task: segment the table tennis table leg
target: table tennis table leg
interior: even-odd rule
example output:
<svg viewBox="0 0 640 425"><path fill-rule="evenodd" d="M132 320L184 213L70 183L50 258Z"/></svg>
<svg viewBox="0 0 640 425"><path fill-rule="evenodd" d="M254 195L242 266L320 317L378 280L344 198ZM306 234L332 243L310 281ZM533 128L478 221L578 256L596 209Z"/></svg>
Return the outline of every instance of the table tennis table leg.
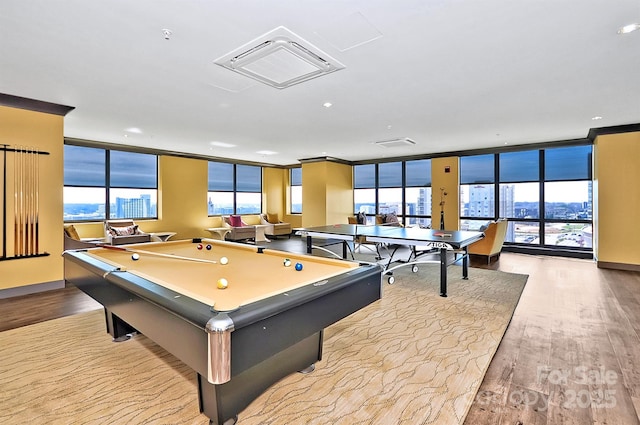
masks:
<svg viewBox="0 0 640 425"><path fill-rule="evenodd" d="M447 249L440 249L440 297L447 297Z"/></svg>
<svg viewBox="0 0 640 425"><path fill-rule="evenodd" d="M313 250L312 249L312 237L309 235L307 235L307 254L312 254Z"/></svg>
<svg viewBox="0 0 640 425"><path fill-rule="evenodd" d="M469 258L468 251L467 247L464 247L463 260L463 278L464 280L468 280L468 266Z"/></svg>

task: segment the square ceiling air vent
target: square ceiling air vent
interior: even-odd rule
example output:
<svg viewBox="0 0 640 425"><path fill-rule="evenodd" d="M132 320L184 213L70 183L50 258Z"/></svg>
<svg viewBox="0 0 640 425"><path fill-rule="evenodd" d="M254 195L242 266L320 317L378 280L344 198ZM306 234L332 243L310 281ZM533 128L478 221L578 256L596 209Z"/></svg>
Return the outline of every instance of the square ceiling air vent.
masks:
<svg viewBox="0 0 640 425"><path fill-rule="evenodd" d="M412 146L416 144L412 139L406 138L398 138L400 139L395 139L376 142L375 143L376 145L388 148L395 147Z"/></svg>
<svg viewBox="0 0 640 425"><path fill-rule="evenodd" d="M215 60L216 64L276 88L281 89L345 68L342 64L286 28L281 26Z"/></svg>

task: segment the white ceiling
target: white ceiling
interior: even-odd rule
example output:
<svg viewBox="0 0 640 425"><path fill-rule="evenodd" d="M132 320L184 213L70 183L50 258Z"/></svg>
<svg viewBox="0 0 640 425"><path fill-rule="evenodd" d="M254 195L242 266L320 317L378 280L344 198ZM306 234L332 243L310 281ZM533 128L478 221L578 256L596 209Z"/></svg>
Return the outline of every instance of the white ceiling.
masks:
<svg viewBox="0 0 640 425"><path fill-rule="evenodd" d="M325 156L352 161L584 138L591 128L640 123L640 31L617 35L619 27L640 21L640 0L99 0L0 0L0 92L75 107L65 118L66 137L280 165L297 164L298 160ZM282 25L345 65L345 69L283 89L276 89L213 64L216 59ZM414 146L386 148L372 142L407 137L417 142ZM236 145L230 148L211 146L213 141ZM168 41L162 29L172 31ZM278 153L265 156L263 149Z"/></svg>

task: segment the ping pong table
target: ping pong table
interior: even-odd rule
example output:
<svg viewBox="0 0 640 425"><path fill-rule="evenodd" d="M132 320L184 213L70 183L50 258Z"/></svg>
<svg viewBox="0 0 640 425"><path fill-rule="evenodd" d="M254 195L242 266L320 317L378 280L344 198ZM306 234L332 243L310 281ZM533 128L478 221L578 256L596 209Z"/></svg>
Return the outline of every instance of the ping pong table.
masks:
<svg viewBox="0 0 640 425"><path fill-rule="evenodd" d="M484 237L484 233L473 231L454 231L427 229L415 227L405 227L372 225L336 224L299 229L300 234L307 236L307 252L311 255L313 248L320 248L335 255L336 254L320 246L313 245L313 238L317 238L342 241L342 258L346 260L351 249L350 244L354 244L358 238L365 237L367 242L395 246L384 268L384 274L389 276L388 281L391 285L394 281L392 272L399 267L412 266L412 271L417 273L419 264L440 262L440 296L447 297L447 267L451 264L455 263L462 259L462 279L468 279L468 246ZM406 261L394 259L395 254L400 246L410 247L411 253ZM422 261L418 259L418 248L421 253L439 255L439 260ZM455 252L454 259L451 263L447 262L447 251ZM392 263L399 261L402 263L392 267Z"/></svg>

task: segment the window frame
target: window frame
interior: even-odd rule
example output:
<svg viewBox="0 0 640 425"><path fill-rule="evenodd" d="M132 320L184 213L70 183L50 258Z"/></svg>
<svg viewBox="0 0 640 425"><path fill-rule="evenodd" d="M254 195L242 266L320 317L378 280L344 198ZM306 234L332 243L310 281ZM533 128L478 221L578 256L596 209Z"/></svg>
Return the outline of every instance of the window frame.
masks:
<svg viewBox="0 0 640 425"><path fill-rule="evenodd" d="M93 149L102 152L104 160L100 165L104 167L103 184L85 184L73 181L78 177L71 179L71 184L67 184L67 169L65 165L67 154L63 163L63 215L67 205L72 204L64 201L66 190L84 188L104 191L104 202L100 204L97 211L104 207L104 216L93 215L85 219L76 217L68 219L63 216L63 223L78 223L120 219L145 220L158 220L158 200L158 172L159 168L158 164L159 158L158 154L126 149L107 148L90 144L72 143L64 142L63 151L67 148ZM126 185L120 184L116 187L112 182L112 173L114 169L112 165L112 156L129 155L143 155L153 159L153 176L146 179L151 180L152 184L137 184ZM142 205L137 205L137 209L142 209L151 212L146 215L135 215L117 216L114 212L118 210L117 201L111 202L112 193L123 190L147 191L151 194L142 194L137 198L126 198L130 200L142 199ZM150 196L149 201L146 201L146 196Z"/></svg>
<svg viewBox="0 0 640 425"><path fill-rule="evenodd" d="M207 207L207 213L209 217L237 214L258 214L262 213L263 195L263 184L264 174L262 166L236 163L221 161L216 161L208 160ZM220 185L220 188L227 188L227 190L211 190L213 181L211 174L213 164L228 165L232 168L231 181L231 185ZM232 206L225 211L219 212L211 210L212 201L216 194L226 194L231 197ZM239 207L239 198L243 198L252 194L259 198L258 207L250 210L245 210ZM252 171L256 168L259 175L259 182L242 181L243 170L248 172ZM259 186L260 191L247 190L244 185L254 185Z"/></svg>

